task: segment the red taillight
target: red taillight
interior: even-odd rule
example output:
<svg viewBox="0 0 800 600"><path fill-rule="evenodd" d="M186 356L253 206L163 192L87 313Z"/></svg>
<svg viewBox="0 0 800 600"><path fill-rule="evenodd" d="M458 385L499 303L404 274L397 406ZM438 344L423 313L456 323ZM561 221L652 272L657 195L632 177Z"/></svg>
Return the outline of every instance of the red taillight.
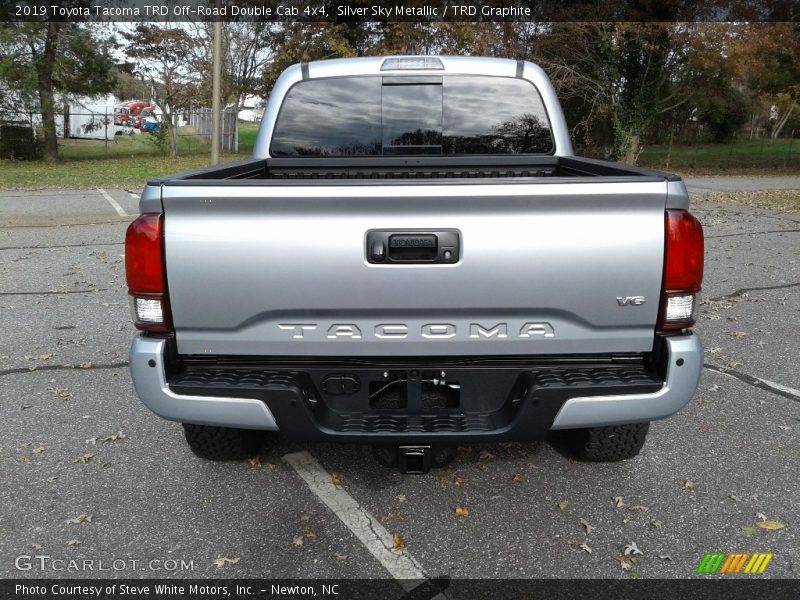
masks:
<svg viewBox="0 0 800 600"><path fill-rule="evenodd" d="M693 313L696 293L700 291L703 277L704 253L704 242L702 226L698 220L685 210L668 209L665 213L665 253L664 274L658 330L673 330L686 328L694 325Z"/></svg>
<svg viewBox="0 0 800 600"><path fill-rule="evenodd" d="M127 229L125 243L125 261L128 292L131 297L134 325L142 331L164 333L170 331L169 309L167 300L164 270L162 230L163 218L160 213L144 213L131 223Z"/></svg>

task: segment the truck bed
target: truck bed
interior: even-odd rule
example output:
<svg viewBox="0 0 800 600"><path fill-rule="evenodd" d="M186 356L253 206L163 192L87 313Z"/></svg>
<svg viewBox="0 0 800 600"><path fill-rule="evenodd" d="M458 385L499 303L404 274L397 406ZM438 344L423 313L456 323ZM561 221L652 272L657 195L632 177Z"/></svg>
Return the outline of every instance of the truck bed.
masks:
<svg viewBox="0 0 800 600"><path fill-rule="evenodd" d="M253 159L188 171L152 181L150 185L201 185L225 179L226 183L246 185L277 183L282 184L300 180L305 185L318 181L329 183L333 180L383 181L390 180L444 180L450 182L454 180L468 180L472 183L478 183L482 180L528 180L532 182L544 179L595 180L602 177L604 181L678 181L679 177L661 172L610 162L577 157L507 156L497 157L482 156L478 157L368 158L285 158Z"/></svg>

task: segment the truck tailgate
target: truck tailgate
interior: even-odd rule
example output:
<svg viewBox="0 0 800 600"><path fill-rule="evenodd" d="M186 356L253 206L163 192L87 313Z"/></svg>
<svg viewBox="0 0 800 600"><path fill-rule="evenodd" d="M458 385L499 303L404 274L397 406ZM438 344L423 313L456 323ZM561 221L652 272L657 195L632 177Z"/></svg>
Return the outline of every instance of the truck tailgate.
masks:
<svg viewBox="0 0 800 600"><path fill-rule="evenodd" d="M351 182L290 185L280 184L162 185L166 271L169 296L178 349L181 354L272 356L475 356L644 352L652 350L663 266L664 216L667 188L665 181L602 181L587 182L485 183ZM367 259L368 231L456 231L459 239L459 259L452 264L371 264Z"/></svg>

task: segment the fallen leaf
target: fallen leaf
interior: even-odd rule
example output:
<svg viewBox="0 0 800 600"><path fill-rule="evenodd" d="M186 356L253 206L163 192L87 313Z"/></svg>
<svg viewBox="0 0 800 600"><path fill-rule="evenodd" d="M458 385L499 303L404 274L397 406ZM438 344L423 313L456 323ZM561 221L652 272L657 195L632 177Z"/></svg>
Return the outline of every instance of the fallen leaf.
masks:
<svg viewBox="0 0 800 600"><path fill-rule="evenodd" d="M30 457L26 456L21 456L20 458L20 462L23 464L30 464L31 462Z"/></svg>
<svg viewBox="0 0 800 600"><path fill-rule="evenodd" d="M46 353L48 354L43 354L31 356L26 355L25 358L27 360L49 360L53 357L53 353Z"/></svg>
<svg viewBox="0 0 800 600"><path fill-rule="evenodd" d="M212 561L212 562L217 568L221 568L227 565L231 565L236 564L240 561L240 557L228 558L230 557L220 557Z"/></svg>
<svg viewBox="0 0 800 600"><path fill-rule="evenodd" d="M81 514L77 517L73 518L67 520L66 523L70 524L74 524L91 523L92 521L92 515Z"/></svg>
<svg viewBox="0 0 800 600"><path fill-rule="evenodd" d="M457 506L454 512L456 516L461 517L468 517L469 513L468 509L464 508L465 507Z"/></svg>
<svg viewBox="0 0 800 600"><path fill-rule="evenodd" d="M708 432L709 430L709 425L706 423L702 423L699 428L699 432L704 433Z"/></svg>
<svg viewBox="0 0 800 600"><path fill-rule="evenodd" d="M629 578L632 579L640 579L641 577L640 573L639 572L634 570L631 570L626 573Z"/></svg>
<svg viewBox="0 0 800 600"><path fill-rule="evenodd" d="M512 483L515 484L519 484L521 481L521 475L518 473L512 477Z"/></svg>
<svg viewBox="0 0 800 600"><path fill-rule="evenodd" d="M651 522L651 524L654 528L658 529L663 528L663 522L660 520L656 519Z"/></svg>
<svg viewBox="0 0 800 600"><path fill-rule="evenodd" d="M748 335L748 333L743 331L726 331L728 334L735 338L739 338L744 337Z"/></svg>
<svg viewBox="0 0 800 600"><path fill-rule="evenodd" d="M313 540L317 540L318 536L313 530L307 529L304 532L304 536L308 539Z"/></svg>
<svg viewBox="0 0 800 600"><path fill-rule="evenodd" d="M454 476L452 482L455 487L461 487L463 484L463 479L457 476Z"/></svg>
<svg viewBox="0 0 800 600"><path fill-rule="evenodd" d="M302 536L295 536L293 539L293 545L299 547L303 546L304 542Z"/></svg>
<svg viewBox="0 0 800 600"><path fill-rule="evenodd" d="M269 470L275 470L277 467L278 466L274 463L268 462L263 465Z"/></svg>
<svg viewBox="0 0 800 600"><path fill-rule="evenodd" d="M392 521L403 521L404 519L403 515L399 511L394 513L390 513L382 517L381 520L382 523L386 523Z"/></svg>
<svg viewBox="0 0 800 600"><path fill-rule="evenodd" d="M662 555L658 555L658 558L662 560L668 561L672 561L672 560L671 556L663 554Z"/></svg>
<svg viewBox="0 0 800 600"><path fill-rule="evenodd" d="M332 472L330 476L331 477L331 481L334 486L340 486L344 484L339 476L337 472Z"/></svg>
<svg viewBox="0 0 800 600"><path fill-rule="evenodd" d="M55 395L58 397L63 398L67 398L72 396L72 395L66 388L62 388L58 387L53 390Z"/></svg>
<svg viewBox="0 0 800 600"><path fill-rule="evenodd" d="M623 552L625 556L639 555L643 555L643 552L640 550L635 542L631 541L624 549Z"/></svg>
<svg viewBox="0 0 800 600"><path fill-rule="evenodd" d="M342 561L347 559L348 557L348 555L344 555L339 553L335 553L334 556L336 560Z"/></svg>
<svg viewBox="0 0 800 600"><path fill-rule="evenodd" d="M403 503L406 502L407 498L406 497L404 494L401 494L397 496L397 499L399 503Z"/></svg>
<svg viewBox="0 0 800 600"><path fill-rule="evenodd" d="M584 518L580 518L580 520L579 520L581 524L585 529L587 535L592 533L595 529L595 527L591 526Z"/></svg>
<svg viewBox="0 0 800 600"><path fill-rule="evenodd" d="M92 368L92 363L91 361L87 361L79 364L79 368L83 369L87 369Z"/></svg>
<svg viewBox="0 0 800 600"><path fill-rule="evenodd" d="M256 457L249 458L247 461L250 467L254 469L256 469L262 466L260 459L258 456L254 456Z"/></svg>
<svg viewBox="0 0 800 600"><path fill-rule="evenodd" d="M110 435L101 439L102 442L110 442L117 441L123 439L127 437L122 431L120 431L115 434Z"/></svg>
<svg viewBox="0 0 800 600"><path fill-rule="evenodd" d="M488 461L493 460L495 459L495 455L490 452L486 450L484 450L480 452L479 456L479 460Z"/></svg>
<svg viewBox="0 0 800 600"><path fill-rule="evenodd" d="M33 454L40 454L44 452L45 450L45 448L40 446L41 447L34 448L32 451Z"/></svg>
<svg viewBox="0 0 800 600"><path fill-rule="evenodd" d="M84 454L74 461L75 462L77 463L88 464L95 455L90 453L84 453Z"/></svg>
<svg viewBox="0 0 800 600"><path fill-rule="evenodd" d="M21 449L22 448L26 448L31 446L33 444L30 442L22 442L24 443L20 443L17 447Z"/></svg>
<svg viewBox="0 0 800 600"><path fill-rule="evenodd" d="M630 523L630 519L626 517L624 518L623 519L623 524L627 524Z"/></svg>
<svg viewBox="0 0 800 600"><path fill-rule="evenodd" d="M98 441L98 437L93 437L86 440L85 439L85 444L90 445L96 445L97 441Z"/></svg>
<svg viewBox="0 0 800 600"><path fill-rule="evenodd" d="M721 389L721 386L716 384L713 384L709 389L709 391L714 392L716 392Z"/></svg>
<svg viewBox="0 0 800 600"><path fill-rule="evenodd" d="M623 496L615 496L617 497L613 497L614 506L617 508L621 508L625 506L626 506L623 500Z"/></svg>
<svg viewBox="0 0 800 600"><path fill-rule="evenodd" d="M75 539L71 539L73 540L68 540L66 543L67 546L74 546L79 544L80 543L79 540Z"/></svg>
<svg viewBox="0 0 800 600"><path fill-rule="evenodd" d="M684 484L685 488L691 491L693 491L696 489L696 485L693 481L689 480L686 480Z"/></svg>
<svg viewBox="0 0 800 600"><path fill-rule="evenodd" d="M393 537L393 548L396 553L401 553L406 550L406 546L404 542L397 532L394 532Z"/></svg>
<svg viewBox="0 0 800 600"><path fill-rule="evenodd" d="M755 513L756 518L762 521L768 520L765 514L758 512L760 513Z"/></svg>
<svg viewBox="0 0 800 600"><path fill-rule="evenodd" d="M59 477L60 476L51 476L53 477L48 477L47 480L48 482L53 483L57 481Z"/></svg>
<svg viewBox="0 0 800 600"><path fill-rule="evenodd" d="M646 506L640 505L636 505L629 507L628 510L637 512L641 512L644 513L649 512L650 508Z"/></svg>
<svg viewBox="0 0 800 600"><path fill-rule="evenodd" d="M25 410L28 409L32 407L32 405L28 404L22 404L20 407L21 410Z"/></svg>
<svg viewBox="0 0 800 600"><path fill-rule="evenodd" d="M759 521L756 524L757 527L767 530L780 530L785 528L785 524L781 523L781 522L769 520Z"/></svg>
<svg viewBox="0 0 800 600"><path fill-rule="evenodd" d="M563 500L559 501L558 506L560 510L564 510L568 508L570 504L571 503L567 500Z"/></svg>
<svg viewBox="0 0 800 600"><path fill-rule="evenodd" d="M35 543L30 546L32 547L34 551L38 552L42 550L43 548L43 546L41 544Z"/></svg>
<svg viewBox="0 0 800 600"><path fill-rule="evenodd" d="M488 470L488 466L485 464L479 464L478 466L479 470L484 471L484 472Z"/></svg>
<svg viewBox="0 0 800 600"><path fill-rule="evenodd" d="M579 544L579 548L589 554L592 554L592 550L586 542Z"/></svg>
<svg viewBox="0 0 800 600"><path fill-rule="evenodd" d="M448 480L448 484L451 473L449 469L440 469L434 472L434 477L438 480Z"/></svg>
<svg viewBox="0 0 800 600"><path fill-rule="evenodd" d="M639 562L639 559L634 557L624 556L621 555L615 558L620 564L621 568L625 571L628 571Z"/></svg>
<svg viewBox="0 0 800 600"><path fill-rule="evenodd" d="M746 527L741 527L741 531L748 537L753 537L757 535L758 535L758 533L756 529L752 527L744 526Z"/></svg>

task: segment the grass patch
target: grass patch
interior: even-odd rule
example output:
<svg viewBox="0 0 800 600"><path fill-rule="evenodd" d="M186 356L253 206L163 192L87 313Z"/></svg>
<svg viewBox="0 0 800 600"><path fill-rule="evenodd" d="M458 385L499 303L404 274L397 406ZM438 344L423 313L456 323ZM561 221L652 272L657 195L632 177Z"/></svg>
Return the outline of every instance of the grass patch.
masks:
<svg viewBox="0 0 800 600"><path fill-rule="evenodd" d="M69 161L123 158L136 159L140 157L155 156L163 157L164 153L156 143L155 137L149 133L141 133L132 135L119 135L108 141L83 139L59 139L59 154L62 160ZM179 129L178 146L178 156L186 156L200 154L209 152L209 147L203 138L199 136L190 128L183 127Z"/></svg>
<svg viewBox="0 0 800 600"><path fill-rule="evenodd" d="M715 192L702 194L700 197L704 201L719 203L731 203L740 204L789 212L800 212L800 191L790 190L768 190L770 191L746 192Z"/></svg>
<svg viewBox="0 0 800 600"><path fill-rule="evenodd" d="M190 169L208 166L210 156L203 154L170 159L159 156L137 156L134 161L129 158L93 159L88 158L51 164L40 161L16 161L0 160L0 190L30 190L59 188L66 189L94 189L98 187L140 189L149 180L157 177ZM242 156L235 154L225 154L221 156L222 163L242 159Z"/></svg>
<svg viewBox="0 0 800 600"><path fill-rule="evenodd" d="M669 163L667 166L668 145L655 145L645 147L639 158L639 164L648 167L673 171L695 171L718 172L733 171L744 172L767 171L800 171L800 140L788 139L758 140L724 144L702 144L687 146L672 146Z"/></svg>
<svg viewBox="0 0 800 600"><path fill-rule="evenodd" d="M240 122L239 121L238 144L239 153L251 154L255 144L259 127L259 123Z"/></svg>
<svg viewBox="0 0 800 600"><path fill-rule="evenodd" d="M166 158L150 133L117 136L107 142L100 140L67 139L59 140L59 152L62 162L54 165L39 161L20 161L0 160L0 190L27 190L61 188L66 189L91 189L102 187L139 189L150 179L189 169L209 166L210 150L208 144L189 127L179 128L178 146L178 158L172 159ZM239 154L222 154L221 161L228 162L249 157L255 144L259 123L239 123Z"/></svg>

